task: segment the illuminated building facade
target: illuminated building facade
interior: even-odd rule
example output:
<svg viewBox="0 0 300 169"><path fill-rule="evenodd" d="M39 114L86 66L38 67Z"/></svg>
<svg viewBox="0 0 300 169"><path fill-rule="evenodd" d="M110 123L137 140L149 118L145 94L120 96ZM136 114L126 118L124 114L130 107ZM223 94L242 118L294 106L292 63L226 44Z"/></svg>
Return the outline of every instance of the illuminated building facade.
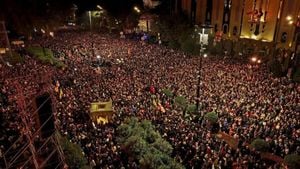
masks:
<svg viewBox="0 0 300 169"><path fill-rule="evenodd" d="M205 24L212 26L214 31L222 31L225 36L232 39L237 38L245 38L259 40L267 42L277 42L277 46L286 48L291 47L295 47L297 41L299 45L300 37L300 0L176 0L175 12L180 10L188 16L192 23L199 25Z"/></svg>

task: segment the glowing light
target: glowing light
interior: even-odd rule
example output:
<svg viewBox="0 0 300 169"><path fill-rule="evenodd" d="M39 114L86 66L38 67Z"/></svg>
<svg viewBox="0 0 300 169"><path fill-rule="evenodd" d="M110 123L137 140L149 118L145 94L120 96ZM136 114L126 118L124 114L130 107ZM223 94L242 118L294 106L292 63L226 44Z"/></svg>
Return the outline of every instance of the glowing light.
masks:
<svg viewBox="0 0 300 169"><path fill-rule="evenodd" d="M257 60L257 64L258 62L260 65L261 61L262 60Z"/></svg>
<svg viewBox="0 0 300 169"><path fill-rule="evenodd" d="M257 40L259 38L257 36L253 35L251 35L251 39L253 39Z"/></svg>
<svg viewBox="0 0 300 169"><path fill-rule="evenodd" d="M100 55L97 55L96 58L99 59L100 59Z"/></svg>
<svg viewBox="0 0 300 169"><path fill-rule="evenodd" d="M101 10L104 9L99 5L97 5L97 8Z"/></svg>
<svg viewBox="0 0 300 169"><path fill-rule="evenodd" d="M294 24L293 23L293 21L291 20L287 23L290 25Z"/></svg>
<svg viewBox="0 0 300 169"><path fill-rule="evenodd" d="M54 37L54 32L50 32L49 35L52 37Z"/></svg>
<svg viewBox="0 0 300 169"><path fill-rule="evenodd" d="M205 58L208 56L206 53L202 56Z"/></svg>
<svg viewBox="0 0 300 169"><path fill-rule="evenodd" d="M0 54L5 54L6 53L6 49L4 48L0 48Z"/></svg>
<svg viewBox="0 0 300 169"><path fill-rule="evenodd" d="M252 62L256 62L257 60L257 58L256 57L252 57L251 60Z"/></svg>
<svg viewBox="0 0 300 169"><path fill-rule="evenodd" d="M289 47L292 47L292 42L290 42L289 45Z"/></svg>
<svg viewBox="0 0 300 169"><path fill-rule="evenodd" d="M133 9L138 13L140 13L141 12L139 8L136 6L135 5Z"/></svg>
<svg viewBox="0 0 300 169"><path fill-rule="evenodd" d="M287 21L291 21L292 19L292 18L289 14L286 18Z"/></svg>

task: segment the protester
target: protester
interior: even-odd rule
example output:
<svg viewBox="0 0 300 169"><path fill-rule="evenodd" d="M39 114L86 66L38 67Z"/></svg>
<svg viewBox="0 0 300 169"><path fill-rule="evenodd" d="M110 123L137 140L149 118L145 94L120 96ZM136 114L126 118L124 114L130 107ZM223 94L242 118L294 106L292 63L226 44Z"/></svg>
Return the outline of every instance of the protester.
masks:
<svg viewBox="0 0 300 169"><path fill-rule="evenodd" d="M20 76L27 76L18 81L25 85L25 93L32 89L38 87L38 79L29 75L34 75L38 72L54 71L53 86L58 82L62 94L55 93L56 99L56 119L59 131L73 142L81 146L90 164L96 168L137 168L136 162L128 160L116 142L116 129L126 117L136 116L141 119L151 120L161 134L174 148L172 156L187 168L262 168L281 168L278 163L262 159L257 153L250 150L248 143L257 138L265 139L271 145L270 152L281 157L293 153L300 153L300 104L299 84L292 83L286 78L272 78L263 64L257 66L228 59L214 58L204 58L202 63L201 74L200 94L201 112L209 112L214 111L218 113L220 130L239 140L239 144L237 149L232 148L225 142L215 137L207 126L205 119L189 119L183 116L183 111L175 106L172 100L162 93L162 89L170 89L176 96L184 96L191 104L195 104L198 79L199 58L187 56L186 54L158 45L151 45L140 42L123 39L115 39L105 35L83 32L68 32L59 34L54 39L38 39L30 43L36 43L53 50L55 56L63 61L68 66L63 70L42 63L27 55L25 62L11 67L0 67L1 71L1 127L4 129L0 139L1 143L0 155L4 153L7 149L20 134L19 130L21 121L18 115L18 108L15 102L7 102L2 99L13 95L15 90L7 79ZM89 107L91 102L100 101L107 101L113 99L115 114L110 123L103 125L94 124L89 117ZM101 56L111 66L97 65L97 55ZM152 101L154 96L165 112L155 108ZM97 66L101 69L101 73L96 73Z"/></svg>

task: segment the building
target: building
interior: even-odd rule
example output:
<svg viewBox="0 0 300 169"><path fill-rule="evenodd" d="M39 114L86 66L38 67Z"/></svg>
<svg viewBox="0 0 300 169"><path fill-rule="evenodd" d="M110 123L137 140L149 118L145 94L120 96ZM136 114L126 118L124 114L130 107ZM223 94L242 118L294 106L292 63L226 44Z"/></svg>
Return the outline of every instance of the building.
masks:
<svg viewBox="0 0 300 169"><path fill-rule="evenodd" d="M227 38L245 38L258 40L268 42L276 42L277 47L291 48L295 48L296 44L300 44L300 2L299 0L175 0L174 7L175 13L183 12L189 18L192 23L199 25L205 24L213 26L215 32L218 31L222 31Z"/></svg>

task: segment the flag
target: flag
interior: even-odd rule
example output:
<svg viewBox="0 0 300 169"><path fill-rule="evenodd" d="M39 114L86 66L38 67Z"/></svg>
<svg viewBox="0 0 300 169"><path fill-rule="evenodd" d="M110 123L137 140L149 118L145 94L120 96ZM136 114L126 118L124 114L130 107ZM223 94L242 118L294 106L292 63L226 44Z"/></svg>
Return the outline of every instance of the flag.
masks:
<svg viewBox="0 0 300 169"><path fill-rule="evenodd" d="M59 99L62 99L63 96L63 92L61 88L60 87L59 94Z"/></svg>

